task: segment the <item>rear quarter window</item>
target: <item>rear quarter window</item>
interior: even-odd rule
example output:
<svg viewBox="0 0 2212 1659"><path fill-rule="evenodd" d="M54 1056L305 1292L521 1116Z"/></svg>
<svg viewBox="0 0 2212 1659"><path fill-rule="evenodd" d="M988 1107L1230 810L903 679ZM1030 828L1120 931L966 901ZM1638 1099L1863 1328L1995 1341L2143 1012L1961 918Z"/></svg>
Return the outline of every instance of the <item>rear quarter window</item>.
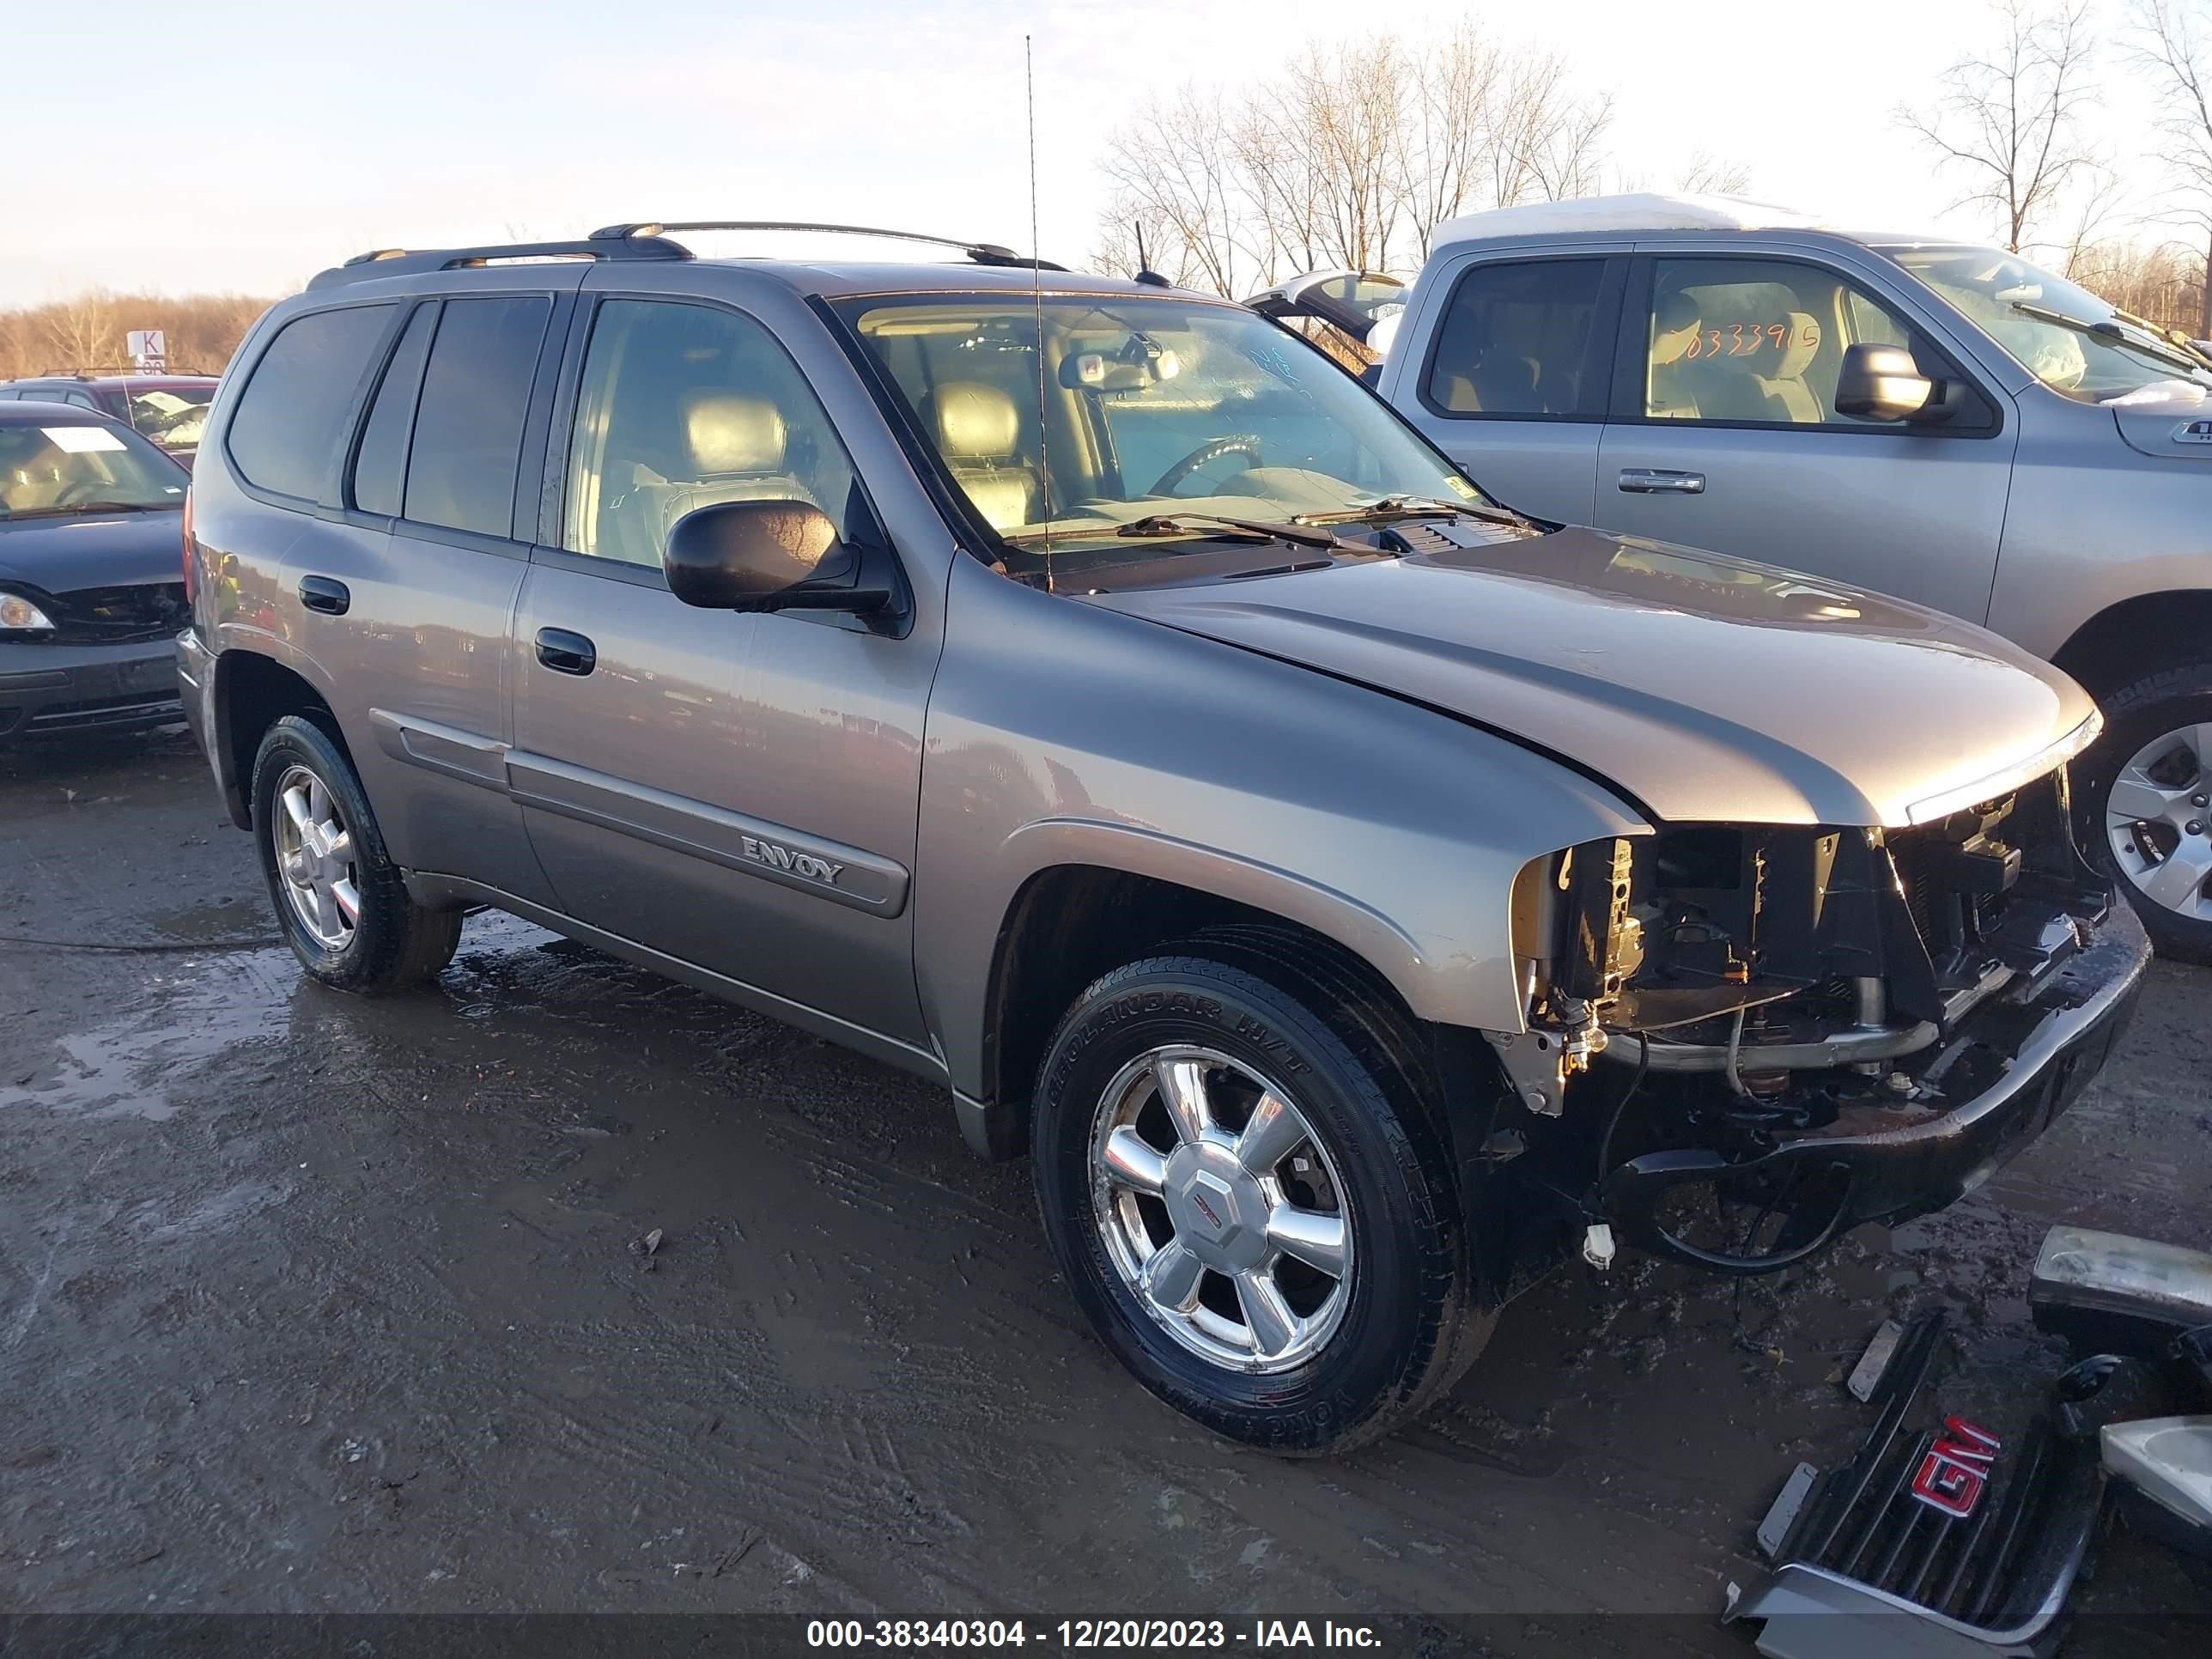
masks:
<svg viewBox="0 0 2212 1659"><path fill-rule="evenodd" d="M394 310L389 302L310 313L283 325L256 363L228 428L225 443L232 462L247 483L273 492L312 500L323 496L334 469L342 423Z"/></svg>

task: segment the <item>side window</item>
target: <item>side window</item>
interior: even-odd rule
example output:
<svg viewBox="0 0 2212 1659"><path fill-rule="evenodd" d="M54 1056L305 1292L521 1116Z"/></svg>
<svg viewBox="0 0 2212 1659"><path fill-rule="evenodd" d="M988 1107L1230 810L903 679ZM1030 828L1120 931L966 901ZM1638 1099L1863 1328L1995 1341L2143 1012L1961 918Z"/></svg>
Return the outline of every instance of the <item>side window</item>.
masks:
<svg viewBox="0 0 2212 1659"><path fill-rule="evenodd" d="M416 307L385 371L361 438L353 472L353 504L362 511L397 516L402 510L409 444L424 365L439 307L434 301Z"/></svg>
<svg viewBox="0 0 2212 1659"><path fill-rule="evenodd" d="M829 418L789 356L765 329L744 317L715 307L678 302L616 300L601 304L593 325L577 405L567 477L562 545L570 551L659 568L669 531L683 515L703 506L734 500L793 500L819 507L845 538L861 531L854 472Z"/></svg>
<svg viewBox="0 0 2212 1659"><path fill-rule="evenodd" d="M404 516L410 520L503 538L511 535L517 468L530 396L551 307L550 298L541 295L447 300L429 350L414 424L404 496Z"/></svg>
<svg viewBox="0 0 2212 1659"><path fill-rule="evenodd" d="M1599 420L1605 414L1607 370L1592 345L1601 319L1598 301L1604 270L1602 258L1583 258L1480 264L1463 273L1447 303L1424 385L1425 400L1436 413L1475 416Z"/></svg>
<svg viewBox="0 0 2212 1659"><path fill-rule="evenodd" d="M330 475L342 422L393 308L387 303L308 313L283 325L258 359L230 422L225 441L231 459L247 482L273 491L313 500L319 496Z"/></svg>
<svg viewBox="0 0 2212 1659"><path fill-rule="evenodd" d="M1909 325L1878 301L1832 271L1796 262L1748 259L1661 259L1655 262L1644 375L1644 416L1649 419L1853 427L1875 424L1836 413L1834 398L1844 352L1854 343L1919 345Z"/></svg>

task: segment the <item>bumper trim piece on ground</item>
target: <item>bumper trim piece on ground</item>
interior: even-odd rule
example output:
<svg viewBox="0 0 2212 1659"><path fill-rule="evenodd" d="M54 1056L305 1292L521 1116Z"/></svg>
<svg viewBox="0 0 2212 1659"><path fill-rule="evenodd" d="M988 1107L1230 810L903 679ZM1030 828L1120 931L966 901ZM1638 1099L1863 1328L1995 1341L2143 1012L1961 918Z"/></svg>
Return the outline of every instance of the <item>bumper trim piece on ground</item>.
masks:
<svg viewBox="0 0 2212 1659"><path fill-rule="evenodd" d="M1759 1534L1784 1533L1774 1575L1747 1595L1732 1588L1723 1621L1763 1620L1757 1648L1772 1659L1863 1659L1869 1654L1979 1659L1999 1654L2045 1659L2057 1645L2065 1602L2088 1552L2101 1510L2102 1480L2094 1450L2060 1435L2048 1417L2039 1418L2019 1446L2002 1448L2003 1464L1966 1515L1956 1514L1921 1495L1922 1472L1939 1437L1980 1432L1950 1418L1922 1428L1921 1395L1944 1335L1941 1316L1926 1315L1909 1328L1875 1395L1881 1406L1874 1428L1850 1460L1806 1485L1795 1474Z"/></svg>
<svg viewBox="0 0 2212 1659"><path fill-rule="evenodd" d="M1769 1273L1802 1260L1850 1226L1876 1220L1897 1222L1942 1208L1979 1186L2004 1162L2049 1127L2086 1088L2127 1027L2152 951L2146 933L2128 906L2114 903L2088 944L2027 995L2007 993L1984 1003L1961 1032L2008 1056L2010 1062L1984 1090L1948 1110L1899 1124L1890 1113L1869 1113L1869 1126L1858 1133L1838 1127L1792 1136L1754 1160L1733 1163L1706 1149L1670 1150L1645 1154L1612 1171L1601 1189L1607 1218L1626 1242L1639 1249L1716 1272ZM1691 1245L1670 1231L1659 1213L1663 1200L1678 1188L1771 1180L1783 1186L1807 1176L1826 1178L1838 1192L1833 1215L1791 1249L1762 1256L1727 1255Z"/></svg>

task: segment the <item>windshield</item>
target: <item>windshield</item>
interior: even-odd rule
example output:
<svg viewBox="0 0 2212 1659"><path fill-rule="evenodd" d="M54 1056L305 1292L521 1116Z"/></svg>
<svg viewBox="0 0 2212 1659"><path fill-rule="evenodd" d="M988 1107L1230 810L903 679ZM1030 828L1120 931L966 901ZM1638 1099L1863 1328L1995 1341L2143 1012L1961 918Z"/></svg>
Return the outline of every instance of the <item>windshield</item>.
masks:
<svg viewBox="0 0 2212 1659"><path fill-rule="evenodd" d="M165 448L186 449L198 447L216 387L212 384L203 386L168 386L132 391L128 395L128 420L134 429Z"/></svg>
<svg viewBox="0 0 2212 1659"><path fill-rule="evenodd" d="M2161 340L2148 326L2121 319L2111 302L2014 254L1982 247L1894 247L1883 252L1977 324L2049 388L2081 401L2104 404L2160 383L2180 381L2212 392L2212 371L2183 349Z"/></svg>
<svg viewBox="0 0 2212 1659"><path fill-rule="evenodd" d="M1244 308L1173 299L1046 296L1042 302L1044 358L1038 360L1038 305L1030 295L927 295L848 301L840 307L981 518L1012 546L1125 550L1132 562L1234 532L1202 521L1209 516L1263 525L1347 521L1395 509L1490 507L1480 491L1364 389L1316 349ZM1143 525L1140 538L1116 539L1127 527Z"/></svg>
<svg viewBox="0 0 2212 1659"><path fill-rule="evenodd" d="M0 521L104 511L181 507L188 477L179 466L141 437L114 426L87 422L79 424L0 424Z"/></svg>

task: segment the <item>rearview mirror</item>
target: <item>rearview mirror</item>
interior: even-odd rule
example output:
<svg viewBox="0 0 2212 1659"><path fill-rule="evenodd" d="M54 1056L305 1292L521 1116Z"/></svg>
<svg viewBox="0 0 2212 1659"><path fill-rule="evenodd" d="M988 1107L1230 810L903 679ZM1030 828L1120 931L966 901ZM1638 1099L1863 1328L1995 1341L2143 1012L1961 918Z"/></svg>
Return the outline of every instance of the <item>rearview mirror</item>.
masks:
<svg viewBox="0 0 2212 1659"><path fill-rule="evenodd" d="M662 562L672 592L689 605L743 611L767 611L787 609L829 609L865 613L882 608L892 597L887 581L866 580L873 563L863 550L842 542L829 519L817 507L797 501L744 501L714 503L685 514L672 528Z"/></svg>
<svg viewBox="0 0 2212 1659"><path fill-rule="evenodd" d="M1911 350L1899 345L1863 343L1850 345L1844 355L1834 400L1836 412L1856 418L1894 422L1929 418L1944 411L1939 384L1923 374Z"/></svg>

